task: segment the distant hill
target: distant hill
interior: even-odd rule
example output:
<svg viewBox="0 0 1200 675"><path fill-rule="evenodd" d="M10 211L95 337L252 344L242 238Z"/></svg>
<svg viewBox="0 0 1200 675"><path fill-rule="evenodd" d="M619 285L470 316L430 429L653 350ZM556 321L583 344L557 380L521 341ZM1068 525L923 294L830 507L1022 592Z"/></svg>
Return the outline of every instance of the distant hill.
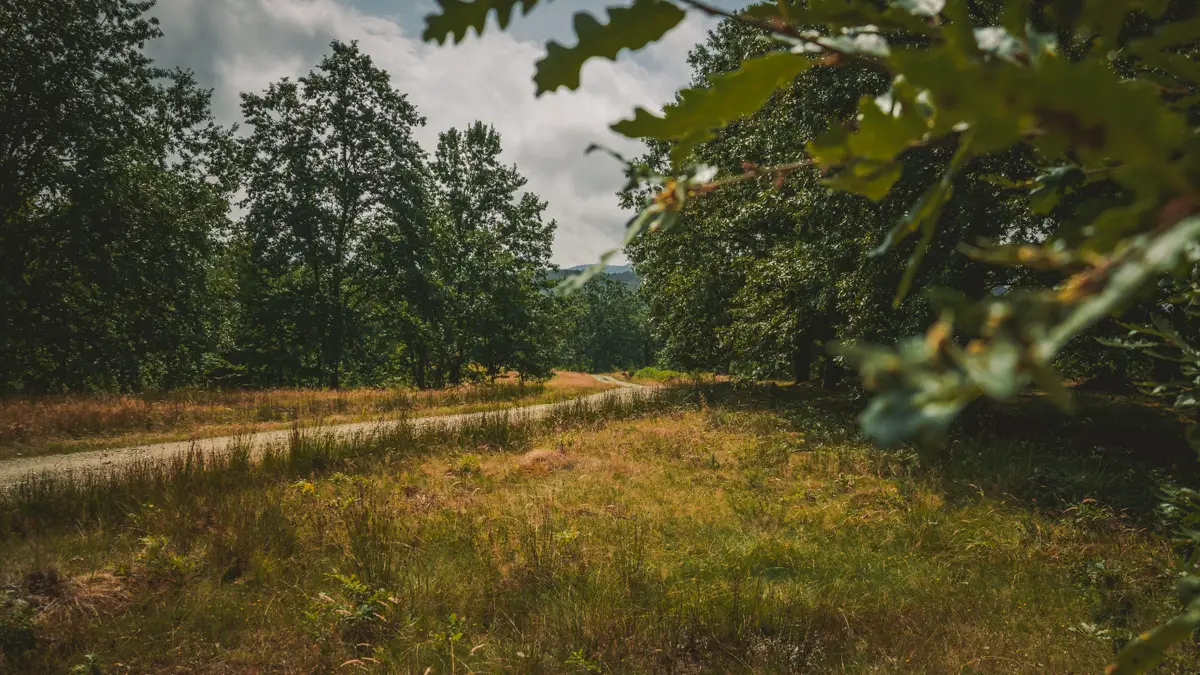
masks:
<svg viewBox="0 0 1200 675"><path fill-rule="evenodd" d="M640 278L635 274L631 265L607 265L603 274L632 288L637 288L640 283ZM553 279L559 279L579 274L590 267L590 265L581 265L563 269L553 272L549 276Z"/></svg>

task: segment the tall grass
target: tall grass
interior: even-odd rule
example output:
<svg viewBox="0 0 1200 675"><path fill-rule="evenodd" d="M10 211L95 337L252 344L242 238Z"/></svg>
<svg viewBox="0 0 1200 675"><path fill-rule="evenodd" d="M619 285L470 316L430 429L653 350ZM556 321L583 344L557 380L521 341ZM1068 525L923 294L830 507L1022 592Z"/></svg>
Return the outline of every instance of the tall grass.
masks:
<svg viewBox="0 0 1200 675"><path fill-rule="evenodd" d="M774 388L648 391L647 397L571 406L544 420L492 415L460 427L402 425L385 436L340 443L302 435L256 462L250 452L144 470L104 479L72 479L7 502L28 504L30 530L9 534L0 547L0 582L40 606L31 616L36 647L9 661L10 672L57 672L93 660L115 672L626 673L1097 673L1122 641L1174 611L1171 542L1121 510L1141 499L1133 473L1141 459L1113 446L1098 465L1094 449L1054 448L1057 429L1044 428L1013 441L1009 423L963 425L949 449L879 452L862 441L852 427L853 403ZM1200 652L1192 645L1171 654L1162 672L1197 673ZM1068 491L1042 480L1049 465L1080 476ZM124 600L89 600L115 583Z"/></svg>
<svg viewBox="0 0 1200 675"><path fill-rule="evenodd" d="M500 451L523 450L533 437L548 430L572 428L635 415L678 403L690 395L685 391L665 389L650 391L633 391L600 400L575 399L555 406L545 417L533 418L520 412L497 411L450 422L417 425L410 417L346 440L318 428L302 430L295 426L287 444L252 449L247 442L238 442L225 451L205 452L195 449L169 459L134 461L109 471L45 473L33 475L0 492L0 542L6 535L44 532L47 528L113 522L146 501L177 506L200 494L217 495L258 485L336 471L367 471L390 459L420 455L452 447Z"/></svg>
<svg viewBox="0 0 1200 675"><path fill-rule="evenodd" d="M509 403L529 402L538 403L563 400L608 387L583 374L559 372L547 382L522 382L511 380L433 390L387 389L323 390L309 389L241 390L187 390L137 395L94 394L0 399L0 450L8 449L8 454L86 447L89 442L140 442L143 437L203 435L222 435L255 425L277 425L297 421L349 421L401 416L426 411L466 412Z"/></svg>

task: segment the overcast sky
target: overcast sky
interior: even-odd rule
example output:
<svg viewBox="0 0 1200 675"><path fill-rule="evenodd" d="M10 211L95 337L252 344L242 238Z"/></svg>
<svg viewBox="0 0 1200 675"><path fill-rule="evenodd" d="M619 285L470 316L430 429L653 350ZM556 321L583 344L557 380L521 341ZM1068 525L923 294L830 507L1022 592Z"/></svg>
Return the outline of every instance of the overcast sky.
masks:
<svg viewBox="0 0 1200 675"><path fill-rule="evenodd" d="M589 143L597 142L634 156L641 146L608 131L608 124L629 115L636 104L655 109L690 79L685 54L714 24L709 18L693 15L671 32L663 42L638 55L625 54L616 62L594 61L585 66L580 90L535 96L531 75L549 37L569 46L575 42L571 21L574 13L584 9L603 15L603 7L616 1L558 0L540 7L504 32L491 30L457 45L436 46L420 42L424 16L434 9L433 0L160 0L151 13L160 19L165 36L147 47L159 64L193 69L201 85L214 90L214 112L222 123L239 122L238 92L260 91L279 78L306 74L328 49L331 40L358 40L362 49L391 74L395 88L407 94L428 122L416 135L428 152L432 152L439 132L480 119L495 126L502 135L506 161L515 162L530 182L527 187L549 203L548 214L559 222L553 261L565 266L594 262L602 252L616 246L628 215L620 210L614 194L623 181L619 164L603 154L582 155ZM730 8L746 4L740 0L715 3Z"/></svg>

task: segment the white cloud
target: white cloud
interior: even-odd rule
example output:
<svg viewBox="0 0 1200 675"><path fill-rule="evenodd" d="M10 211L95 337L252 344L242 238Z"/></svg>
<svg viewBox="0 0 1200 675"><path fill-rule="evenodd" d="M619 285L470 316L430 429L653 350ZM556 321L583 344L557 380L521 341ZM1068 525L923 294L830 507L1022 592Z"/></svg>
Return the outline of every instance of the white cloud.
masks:
<svg viewBox="0 0 1200 675"><path fill-rule="evenodd" d="M417 135L428 151L434 150L438 132L479 119L495 125L503 137L506 161L515 162L529 179L529 188L549 203L548 214L559 222L554 261L567 265L587 263L618 244L627 215L619 208L614 194L623 181L619 164L603 154L582 155L588 144L597 142L634 156L641 145L610 132L608 124L628 115L636 104L655 109L689 79L685 56L712 23L694 16L637 59L622 58L617 63L592 61L585 67L580 91L561 91L534 99L533 66L543 53L542 42L520 39L511 33L491 30L458 45L439 47L419 41L420 22L367 14L339 0L161 0L153 12L161 18L166 36L152 46L152 54L163 64L192 68L203 85L214 87L214 109L223 122L238 121L238 92L259 91L283 76L297 77L312 69L333 39L359 41L362 49L392 75L394 87L408 94L428 123ZM569 44L572 37L555 36Z"/></svg>

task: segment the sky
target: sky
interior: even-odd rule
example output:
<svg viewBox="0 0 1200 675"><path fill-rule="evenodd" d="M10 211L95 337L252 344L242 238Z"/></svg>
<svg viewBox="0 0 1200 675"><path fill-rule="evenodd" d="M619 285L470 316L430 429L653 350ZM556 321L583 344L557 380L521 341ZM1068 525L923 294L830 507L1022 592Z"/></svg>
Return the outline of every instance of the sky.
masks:
<svg viewBox="0 0 1200 675"><path fill-rule="evenodd" d="M641 143L615 135L607 125L630 115L635 105L658 111L691 76L685 55L715 24L713 20L693 13L656 45L636 54L625 53L615 62L592 60L585 66L579 91L562 90L534 98L533 64L542 57L547 38L569 45L575 44L572 16L581 9L601 15L611 1L561 0L543 4L502 31L492 28L457 45L438 46L420 41L425 16L435 9L433 0L160 0L151 13L160 19L164 37L147 45L147 51L161 66L190 68L204 87L213 89L213 109L218 121L227 124L241 121L238 93L263 90L271 81L307 74L326 53L332 40L358 40L361 48L392 77L393 86L408 96L428 122L415 133L425 149L432 154L439 132L478 120L493 124L502 136L505 162L516 164L529 181L526 187L548 203L547 216L559 222L552 260L564 267L595 262L602 253L617 246L629 214L620 209L615 194L624 180L620 164L605 154L583 155L589 144L599 143L631 157L640 154ZM732 9L747 4L742 0L719 0L713 4Z"/></svg>

